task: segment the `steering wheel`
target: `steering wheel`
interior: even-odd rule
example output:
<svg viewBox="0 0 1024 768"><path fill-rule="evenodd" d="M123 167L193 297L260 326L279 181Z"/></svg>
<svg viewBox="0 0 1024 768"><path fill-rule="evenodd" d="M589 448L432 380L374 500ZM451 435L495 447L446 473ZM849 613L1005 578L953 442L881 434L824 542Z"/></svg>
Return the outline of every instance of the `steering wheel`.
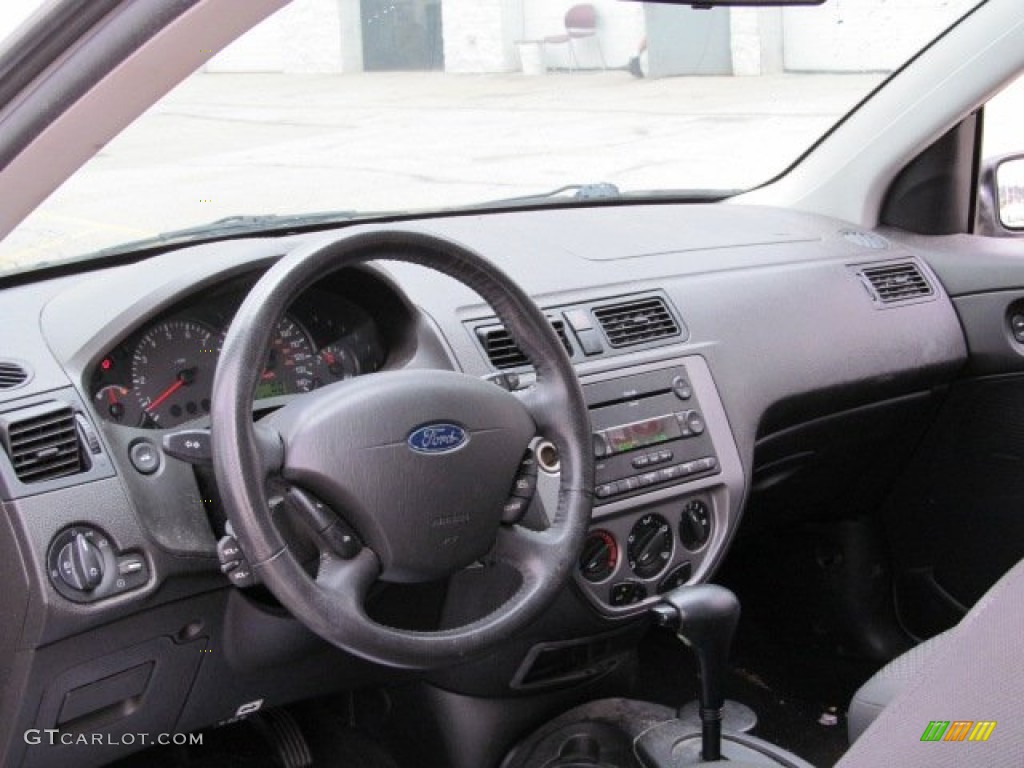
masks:
<svg viewBox="0 0 1024 768"><path fill-rule="evenodd" d="M357 227L291 251L260 278L236 313L222 346L212 393L212 444L215 475L230 523L255 574L296 618L332 644L366 659L395 667L428 668L451 664L488 651L536 619L562 589L581 550L592 507L593 463L589 418L578 381L564 349L544 314L512 279L477 253L449 239L411 229ZM430 267L471 287L490 304L536 371L536 385L515 394L480 378L452 371L416 370L381 372L330 385L296 399L254 425L254 393L276 321L299 294L328 272L382 258ZM372 620L365 608L366 595L377 580L414 583L444 578L480 560L511 565L519 574L518 591L488 615L461 627L425 632L390 627ZM557 509L549 528L540 532L502 521L503 509L525 452L534 436L542 436L556 445L561 466ZM286 483L324 532L347 524L364 545L356 551L337 546L337 536L318 536L319 560L316 575L310 575L276 528L268 500L267 483L275 478Z"/></svg>

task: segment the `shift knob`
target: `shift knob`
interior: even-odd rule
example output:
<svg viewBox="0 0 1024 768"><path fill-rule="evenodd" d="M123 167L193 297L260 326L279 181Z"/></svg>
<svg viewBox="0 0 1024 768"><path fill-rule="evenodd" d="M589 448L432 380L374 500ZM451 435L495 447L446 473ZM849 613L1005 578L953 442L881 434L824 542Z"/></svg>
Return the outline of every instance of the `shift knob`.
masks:
<svg viewBox="0 0 1024 768"><path fill-rule="evenodd" d="M659 624L674 630L679 638L696 653L700 674L700 712L702 724L702 756L705 761L715 761L721 758L721 721L724 702L724 680L727 658L740 613L740 606L735 594L723 587L711 584L680 587L662 596L662 600L653 609L654 617Z"/></svg>

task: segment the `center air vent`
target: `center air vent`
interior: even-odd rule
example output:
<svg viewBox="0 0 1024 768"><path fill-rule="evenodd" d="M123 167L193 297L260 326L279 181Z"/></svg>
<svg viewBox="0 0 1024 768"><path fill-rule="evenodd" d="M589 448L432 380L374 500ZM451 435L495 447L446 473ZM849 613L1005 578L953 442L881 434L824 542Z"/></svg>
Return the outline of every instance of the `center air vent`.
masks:
<svg viewBox="0 0 1024 768"><path fill-rule="evenodd" d="M477 329L477 334L492 365L499 369L508 369L529 365L529 361L504 327L500 325ZM572 348L566 334L564 323L560 320L552 320L552 325L570 357L572 356Z"/></svg>
<svg viewBox="0 0 1024 768"><path fill-rule="evenodd" d="M883 304L892 304L932 296L934 292L931 286L916 264L910 262L866 268L861 270L860 274L874 299Z"/></svg>
<svg viewBox="0 0 1024 768"><path fill-rule="evenodd" d="M49 402L10 412L0 415L0 438L13 466L16 475L22 483L35 483L79 473L83 468L79 439L72 408L65 403Z"/></svg>
<svg viewBox="0 0 1024 768"><path fill-rule="evenodd" d="M19 386L27 381L29 377L29 373L25 366L17 362L10 360L4 360L0 359L0 390L9 389Z"/></svg>
<svg viewBox="0 0 1024 768"><path fill-rule="evenodd" d="M594 308L593 313L612 347L625 347L646 343L659 339L678 335L681 330L662 299L657 297L649 297L617 304Z"/></svg>

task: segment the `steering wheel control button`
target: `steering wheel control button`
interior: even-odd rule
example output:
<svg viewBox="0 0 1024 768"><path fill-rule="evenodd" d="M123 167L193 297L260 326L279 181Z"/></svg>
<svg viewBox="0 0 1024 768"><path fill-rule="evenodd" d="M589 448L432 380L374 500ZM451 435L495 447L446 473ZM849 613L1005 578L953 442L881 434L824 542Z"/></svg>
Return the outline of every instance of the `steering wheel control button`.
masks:
<svg viewBox="0 0 1024 768"><path fill-rule="evenodd" d="M689 382L683 376L677 376L672 379L671 386L673 392L678 399L685 401L690 399L693 395L693 391Z"/></svg>
<svg viewBox="0 0 1024 768"><path fill-rule="evenodd" d="M697 498L686 503L683 509L679 526L679 534L681 542L686 549L693 551L701 549L710 538L712 522L709 508L705 501Z"/></svg>
<svg viewBox="0 0 1024 768"><path fill-rule="evenodd" d="M326 505L298 488L292 487L286 495L285 499L289 507L298 511L308 527L320 540L323 545L333 553L345 560L353 559L363 547L352 529Z"/></svg>
<svg viewBox="0 0 1024 768"><path fill-rule="evenodd" d="M609 595L609 603L614 607L622 607L638 603L644 600L648 595L646 587L642 584L630 581L618 583L611 588Z"/></svg>
<svg viewBox="0 0 1024 768"><path fill-rule="evenodd" d="M505 501L502 514L502 522L508 524L512 524L517 522L522 519L529 507L530 499L514 496L512 496Z"/></svg>
<svg viewBox="0 0 1024 768"><path fill-rule="evenodd" d="M483 377L485 381L488 381L507 391L515 391L519 389L521 385L521 380L518 373L505 371L502 371L490 374Z"/></svg>
<svg viewBox="0 0 1024 768"><path fill-rule="evenodd" d="M221 570L236 587L243 588L253 586L256 582L251 566L241 549L236 538L232 534L227 534L218 541L217 548L218 558L220 562Z"/></svg>
<svg viewBox="0 0 1024 768"><path fill-rule="evenodd" d="M537 476L535 472L532 474L526 474L518 476L514 482L512 491L512 495L518 497L528 499L532 497L536 489L537 481Z"/></svg>
<svg viewBox="0 0 1024 768"><path fill-rule="evenodd" d="M129 457L132 464L137 471L145 475L153 474L160 467L160 455L158 450L153 444L146 440L142 440L133 444L129 450Z"/></svg>
<svg viewBox="0 0 1024 768"><path fill-rule="evenodd" d="M191 429L180 431L165 435L162 440L163 451L168 455L191 464L200 465L207 465L212 463L211 435L209 429Z"/></svg>
<svg viewBox="0 0 1024 768"><path fill-rule="evenodd" d="M692 575L692 564L688 561L686 561L676 567L665 577L661 580L656 591L660 594L668 592L685 585L690 579Z"/></svg>

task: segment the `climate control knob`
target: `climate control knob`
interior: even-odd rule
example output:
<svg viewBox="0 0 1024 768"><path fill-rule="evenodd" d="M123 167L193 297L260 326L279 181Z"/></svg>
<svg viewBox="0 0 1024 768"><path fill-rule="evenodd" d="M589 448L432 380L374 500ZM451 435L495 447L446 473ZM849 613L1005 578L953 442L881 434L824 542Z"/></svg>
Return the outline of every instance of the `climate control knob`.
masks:
<svg viewBox="0 0 1024 768"><path fill-rule="evenodd" d="M709 539L711 532L711 515L708 506L703 500L695 499L688 502L683 509L679 525L679 536L684 547L691 551L699 550Z"/></svg>

